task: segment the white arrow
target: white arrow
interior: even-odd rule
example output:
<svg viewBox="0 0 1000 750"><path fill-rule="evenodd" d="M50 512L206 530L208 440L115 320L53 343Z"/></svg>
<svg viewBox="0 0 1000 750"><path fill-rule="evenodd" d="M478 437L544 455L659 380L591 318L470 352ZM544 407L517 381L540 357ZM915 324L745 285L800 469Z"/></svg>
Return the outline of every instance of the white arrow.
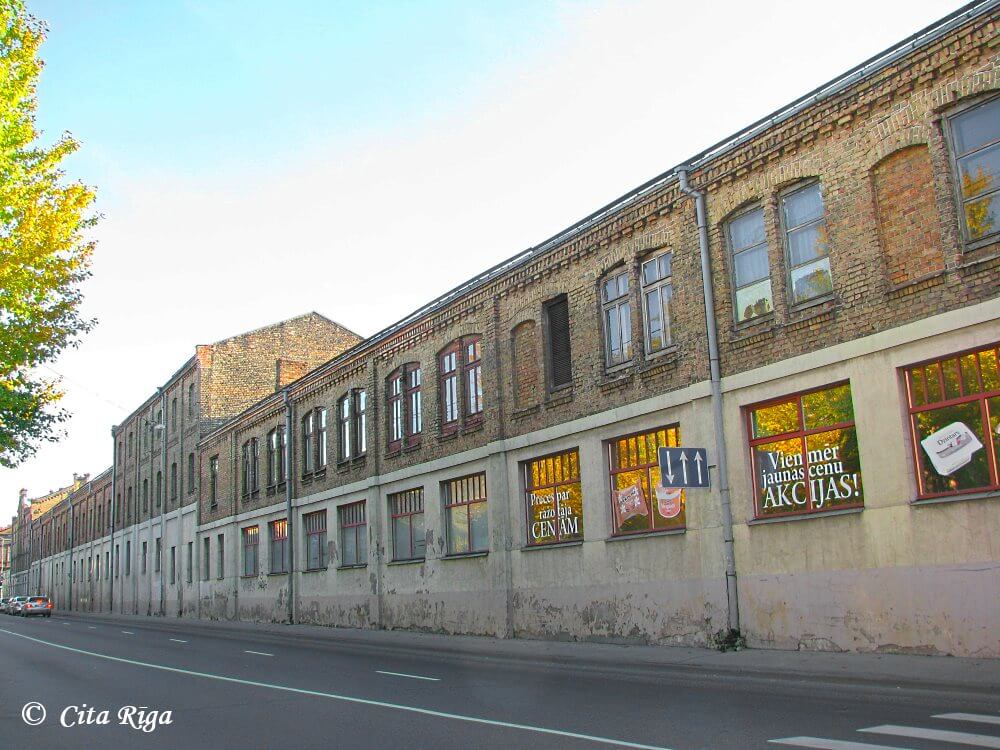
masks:
<svg viewBox="0 0 1000 750"><path fill-rule="evenodd" d="M702 459L700 453L696 453L694 460L696 464L699 485L703 484L702 473L702 469L701 465L702 463Z"/></svg>
<svg viewBox="0 0 1000 750"><path fill-rule="evenodd" d="M680 456L680 460L682 464L683 480L684 486L688 486L687 463L687 458L686 453L682 452Z"/></svg>
<svg viewBox="0 0 1000 750"><path fill-rule="evenodd" d="M671 455L668 450L665 454L666 455L667 471L667 477L668 481L672 486L674 476L672 472L671 459Z"/></svg>

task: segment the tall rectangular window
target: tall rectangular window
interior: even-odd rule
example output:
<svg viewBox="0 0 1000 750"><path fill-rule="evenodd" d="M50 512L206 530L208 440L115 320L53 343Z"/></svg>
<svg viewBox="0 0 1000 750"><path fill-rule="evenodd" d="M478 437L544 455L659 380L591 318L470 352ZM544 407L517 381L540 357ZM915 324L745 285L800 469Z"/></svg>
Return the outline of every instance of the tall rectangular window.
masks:
<svg viewBox="0 0 1000 750"><path fill-rule="evenodd" d="M161 538L155 538L154 572L160 572L161 568L162 554L162 542Z"/></svg>
<svg viewBox="0 0 1000 750"><path fill-rule="evenodd" d="M188 387L188 399L187 408L189 417L193 417L195 410L195 384L191 383Z"/></svg>
<svg viewBox="0 0 1000 750"><path fill-rule="evenodd" d="M548 384L550 389L555 389L572 384L572 363L571 352L568 297L564 294L549 302L545 305L547 346Z"/></svg>
<svg viewBox="0 0 1000 750"><path fill-rule="evenodd" d="M269 523L269 535L270 539L269 552L270 573L275 574L288 572L287 537L287 519L279 519Z"/></svg>
<svg viewBox="0 0 1000 750"><path fill-rule="evenodd" d="M217 534L217 575L218 579L223 579L225 574L225 557L224 534Z"/></svg>
<svg viewBox="0 0 1000 750"><path fill-rule="evenodd" d="M316 410L316 426L317 430L316 453L316 466L317 470L325 469L327 462L328 441L327 420L327 408L321 407Z"/></svg>
<svg viewBox="0 0 1000 750"><path fill-rule="evenodd" d="M448 554L461 554L487 551L489 547L487 509L486 473L480 473L442 483L448 547Z"/></svg>
<svg viewBox="0 0 1000 750"><path fill-rule="evenodd" d="M215 455L210 458L209 465L209 479L210 477L209 490L210 502L212 506L217 505L218 499L219 460L219 456Z"/></svg>
<svg viewBox="0 0 1000 750"><path fill-rule="evenodd" d="M338 402L338 443L339 457L340 461L346 461L350 459L352 455L351 424L351 400L349 392L343 396Z"/></svg>
<svg viewBox="0 0 1000 750"><path fill-rule="evenodd" d="M757 206L742 213L728 222L726 226L732 261L735 320L739 323L773 312L773 301L770 274L769 251L764 222L764 208Z"/></svg>
<svg viewBox="0 0 1000 750"><path fill-rule="evenodd" d="M523 465L526 509L527 545L539 545L577 541L582 540L584 535L582 494L578 449L573 449L561 453L528 461Z"/></svg>
<svg viewBox="0 0 1000 750"><path fill-rule="evenodd" d="M125 564L125 575L129 577L131 570L131 541L126 541Z"/></svg>
<svg viewBox="0 0 1000 750"><path fill-rule="evenodd" d="M606 444L610 475L610 494L615 535L679 529L685 526L684 493L668 486L663 486L658 462L658 447L677 447L679 443L679 430L675 427L667 427L614 439Z"/></svg>
<svg viewBox="0 0 1000 750"><path fill-rule="evenodd" d="M393 561L420 559L425 557L424 501L422 487L388 495L392 529Z"/></svg>
<svg viewBox="0 0 1000 750"><path fill-rule="evenodd" d="M170 476L170 495L171 501L176 501L178 492L177 481L177 466L176 462L171 463Z"/></svg>
<svg viewBox="0 0 1000 750"><path fill-rule="evenodd" d="M672 253L666 252L644 261L641 266L642 290L645 344L647 354L653 354L669 346L671 342L671 327L670 304L672 296Z"/></svg>
<svg viewBox="0 0 1000 750"><path fill-rule="evenodd" d="M279 452L279 439L278 428L270 430L267 436L267 484L269 488L274 488L278 482Z"/></svg>
<svg viewBox="0 0 1000 750"><path fill-rule="evenodd" d="M480 335L464 337L453 342L439 354L440 370L440 387L441 433L447 435L458 431L461 422L467 428L480 425L483 418L482 344Z"/></svg>
<svg viewBox="0 0 1000 750"><path fill-rule="evenodd" d="M250 577L258 575L258 556L259 526L250 526L242 529L243 564L242 577Z"/></svg>
<svg viewBox="0 0 1000 750"><path fill-rule="evenodd" d="M905 372L913 455L916 471L919 498L932 498L1000 490L1000 345L993 344L944 358L906 367Z"/></svg>
<svg viewBox="0 0 1000 750"><path fill-rule="evenodd" d="M367 540L366 501L361 501L342 506L337 510L340 524L341 560L341 567L350 567L363 566L367 564Z"/></svg>
<svg viewBox="0 0 1000 750"><path fill-rule="evenodd" d="M311 473L315 470L315 412L311 410L302 418L302 459L303 473L307 475Z"/></svg>
<svg viewBox="0 0 1000 750"><path fill-rule="evenodd" d="M177 419L177 398L173 397L171 403L170 431L172 432L176 429Z"/></svg>
<svg viewBox="0 0 1000 750"><path fill-rule="evenodd" d="M389 436L390 450L401 448L405 428L404 405L404 376L401 370L390 377L388 384L388 394Z"/></svg>
<svg viewBox="0 0 1000 750"><path fill-rule="evenodd" d="M1000 231L1000 97L995 97L990 100L965 110L950 119L952 141L965 240L972 243L998 239L994 236Z"/></svg>
<svg viewBox="0 0 1000 750"><path fill-rule="evenodd" d="M356 455L364 455L367 451L367 395L365 389L359 389L354 392L355 408L355 420L354 431L356 442Z"/></svg>
<svg viewBox="0 0 1000 750"><path fill-rule="evenodd" d="M193 549L194 543L190 540L187 544L186 573L186 582L189 583L193 582Z"/></svg>
<svg viewBox="0 0 1000 750"><path fill-rule="evenodd" d="M422 430L421 371L418 363L408 363L398 368L389 375L386 381L388 433L388 451L394 452L419 443L419 436Z"/></svg>
<svg viewBox="0 0 1000 750"><path fill-rule="evenodd" d="M604 332L606 363L608 367L614 367L632 360L632 327L628 272L622 271L607 278L602 285L602 312Z"/></svg>
<svg viewBox="0 0 1000 750"><path fill-rule="evenodd" d="M755 509L757 518L821 513L849 508L863 507L864 503L858 442L855 426L850 383L840 384L780 398L749 407L747 411L749 443L754 481Z"/></svg>
<svg viewBox="0 0 1000 750"><path fill-rule="evenodd" d="M407 371L406 394L406 399L409 415L409 439L419 435L422 431L422 411L421 388L421 370L418 365Z"/></svg>
<svg viewBox="0 0 1000 750"><path fill-rule="evenodd" d="M193 493L195 485L195 457L193 452L188 454L187 492L189 494Z"/></svg>
<svg viewBox="0 0 1000 750"><path fill-rule="evenodd" d="M819 183L814 182L784 195L781 202L789 270L789 281L790 303L797 304L832 294L833 287L830 267L828 239L824 215L824 206Z"/></svg>
<svg viewBox="0 0 1000 750"><path fill-rule="evenodd" d="M171 545L170 552L169 583L174 586L176 580L176 547Z"/></svg>
<svg viewBox="0 0 1000 750"><path fill-rule="evenodd" d="M303 523L306 540L306 570L316 570L326 567L327 523L327 514L326 509L303 515Z"/></svg>
<svg viewBox="0 0 1000 750"><path fill-rule="evenodd" d="M465 344L465 359L464 366L466 377L466 415L471 416L480 414L483 410L482 364L481 359L481 340L477 338Z"/></svg>
<svg viewBox="0 0 1000 750"><path fill-rule="evenodd" d="M143 540L141 548L141 573L146 575L148 568L148 563L147 556L148 558L147 542Z"/></svg>
<svg viewBox="0 0 1000 750"><path fill-rule="evenodd" d="M444 425L457 424L459 413L458 380L458 353L456 349L442 355L441 360L442 421Z"/></svg>
<svg viewBox="0 0 1000 750"><path fill-rule="evenodd" d="M210 578L210 548L211 540L209 536L205 536L203 540L202 571L202 580L207 582Z"/></svg>

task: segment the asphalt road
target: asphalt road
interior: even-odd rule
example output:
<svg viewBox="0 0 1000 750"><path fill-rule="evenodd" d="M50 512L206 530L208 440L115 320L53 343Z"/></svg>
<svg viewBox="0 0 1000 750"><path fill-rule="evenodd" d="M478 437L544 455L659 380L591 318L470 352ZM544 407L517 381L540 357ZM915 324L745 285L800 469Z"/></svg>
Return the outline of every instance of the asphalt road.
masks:
<svg viewBox="0 0 1000 750"><path fill-rule="evenodd" d="M0 747L67 748L320 748L473 748L663 748L671 750L802 747L834 750L1000 748L1000 695L900 689L892 685L835 683L669 670L606 670L427 651L354 647L342 642L319 643L272 633L216 631L181 621L96 620L58 615L49 619L0 616ZM120 709L135 706L131 726L119 723ZM47 714L39 726L27 726L42 716L37 706L22 712L28 702L42 703ZM154 711L171 720L145 732L142 723L155 724Z"/></svg>

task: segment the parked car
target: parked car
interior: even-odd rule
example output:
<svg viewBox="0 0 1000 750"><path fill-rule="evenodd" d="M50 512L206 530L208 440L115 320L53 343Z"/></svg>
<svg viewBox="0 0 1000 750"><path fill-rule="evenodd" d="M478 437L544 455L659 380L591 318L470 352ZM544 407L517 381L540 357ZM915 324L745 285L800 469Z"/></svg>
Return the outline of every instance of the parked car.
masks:
<svg viewBox="0 0 1000 750"><path fill-rule="evenodd" d="M9 601L9 597L2 597L0 600L0 612L6 612L7 606Z"/></svg>
<svg viewBox="0 0 1000 750"><path fill-rule="evenodd" d="M23 602L27 600L28 597L24 596L15 596L9 600L6 612L12 615L16 615L20 614L20 609Z"/></svg>
<svg viewBox="0 0 1000 750"><path fill-rule="evenodd" d="M26 597L20 608L20 616L25 617L35 615L40 615L50 617L54 606L52 601L46 596L33 596L31 597Z"/></svg>

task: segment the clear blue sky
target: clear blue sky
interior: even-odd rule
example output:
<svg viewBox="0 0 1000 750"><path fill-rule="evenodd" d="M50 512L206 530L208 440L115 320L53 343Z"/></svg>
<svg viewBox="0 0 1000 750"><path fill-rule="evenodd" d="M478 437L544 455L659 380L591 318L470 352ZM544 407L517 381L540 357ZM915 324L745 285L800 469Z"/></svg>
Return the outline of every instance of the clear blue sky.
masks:
<svg viewBox="0 0 1000 750"><path fill-rule="evenodd" d="M657 0L566 2L183 2L167 0L27 0L31 12L49 23L38 118L48 140L69 129L83 146L66 164L69 175L96 187L103 220L93 233L99 243L83 312L98 319L99 327L53 366L65 379L68 436L16 470L0 470L0 519L10 518L20 486L34 496L68 482L74 471L98 473L112 460L109 430L191 355L194 346L314 309L363 334L373 333L479 271L551 235L594 209L955 9L960 3L931 0L678 3Z"/></svg>

